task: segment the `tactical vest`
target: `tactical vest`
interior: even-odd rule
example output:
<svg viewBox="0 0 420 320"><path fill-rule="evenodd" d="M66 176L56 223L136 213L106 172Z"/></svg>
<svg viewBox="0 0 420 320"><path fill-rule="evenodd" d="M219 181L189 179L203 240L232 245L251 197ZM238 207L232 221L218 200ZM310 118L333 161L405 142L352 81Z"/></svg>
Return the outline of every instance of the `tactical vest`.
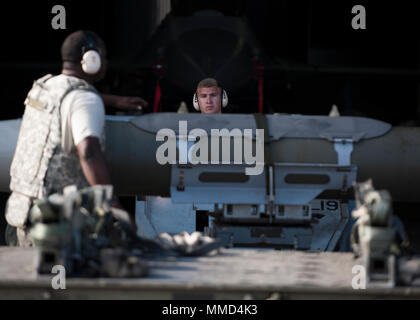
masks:
<svg viewBox="0 0 420 320"><path fill-rule="evenodd" d="M54 193L61 192L65 186L76 185L79 189L89 186L81 168L78 155L76 149L66 154L62 149L61 114L61 104L66 95L72 91L78 89L90 91L97 93L94 87L85 81L74 77L55 77L47 75L35 82L25 101L25 109L19 134L17 146L11 167L11 179L10 188L13 192L8 201L6 212L6 218L9 224L20 228L25 225L30 207L33 199L39 199Z"/></svg>

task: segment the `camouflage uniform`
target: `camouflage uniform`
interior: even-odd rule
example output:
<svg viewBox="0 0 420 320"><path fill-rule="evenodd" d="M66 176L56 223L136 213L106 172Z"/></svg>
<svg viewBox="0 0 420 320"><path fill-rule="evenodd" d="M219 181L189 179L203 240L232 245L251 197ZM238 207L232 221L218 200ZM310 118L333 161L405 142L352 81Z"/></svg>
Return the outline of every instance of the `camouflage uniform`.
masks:
<svg viewBox="0 0 420 320"><path fill-rule="evenodd" d="M26 229L28 214L34 199L39 199L62 190L66 185L76 185L79 189L89 186L81 168L77 152L74 148L70 153L65 153L62 148L61 115L61 104L66 95L74 89L97 92L94 87L85 81L74 77L55 77L47 75L35 82L25 101L25 109L20 130L17 146L11 167L11 182L10 187L12 193L8 200L6 208L6 219L9 225L17 228L17 237L20 246L27 246L31 243Z"/></svg>

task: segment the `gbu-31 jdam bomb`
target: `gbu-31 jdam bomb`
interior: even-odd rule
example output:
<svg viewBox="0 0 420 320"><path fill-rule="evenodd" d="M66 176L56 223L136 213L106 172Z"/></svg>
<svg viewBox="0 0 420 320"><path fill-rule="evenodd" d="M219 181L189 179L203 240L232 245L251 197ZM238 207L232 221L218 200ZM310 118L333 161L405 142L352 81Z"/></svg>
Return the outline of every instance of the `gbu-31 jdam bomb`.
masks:
<svg viewBox="0 0 420 320"><path fill-rule="evenodd" d="M161 113L134 117L106 117L106 158L117 194L132 195L157 195L168 196L189 187L188 170L195 167L192 163L191 146L207 138L207 144L202 144L198 158L208 151L208 163L201 161L196 166L202 168L197 179L212 186L227 183L225 187L264 182L262 197L270 196L266 184L268 174L272 175L272 195L275 203L292 203L293 194L307 192L309 186L313 190L310 198L323 191L327 191L332 184L341 185L340 190L345 191L350 190L352 180L363 181L371 177L378 188L390 190L394 201L420 202L420 127L394 127L378 120L355 117L337 117L293 115L256 115L232 114L214 115ZM0 122L0 191L9 192L9 169L17 139L20 123L19 119ZM216 192L205 188L196 192L208 192L209 197L223 197L223 187ZM264 172L260 175L244 175L244 168L253 168L256 173L260 164ZM258 187L243 190L244 196L249 193L250 198L258 197ZM159 153L171 161L167 165L159 164ZM254 163L246 162L246 152L254 159ZM281 190L286 184L288 192L281 196ZM330 176L331 168L340 175ZM176 154L176 159L169 158L174 149ZM221 160L209 157L218 153ZM246 144L252 139L250 151ZM263 158L265 166L258 162ZM240 153L240 160L235 158Z"/></svg>

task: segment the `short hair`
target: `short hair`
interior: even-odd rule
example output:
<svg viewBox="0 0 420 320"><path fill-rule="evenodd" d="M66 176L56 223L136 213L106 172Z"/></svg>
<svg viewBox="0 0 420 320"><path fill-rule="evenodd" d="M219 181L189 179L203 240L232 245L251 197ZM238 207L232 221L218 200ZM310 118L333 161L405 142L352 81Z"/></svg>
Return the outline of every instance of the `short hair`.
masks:
<svg viewBox="0 0 420 320"><path fill-rule="evenodd" d="M62 61L74 62L76 63L81 61L84 53L84 48L87 47L101 48L105 46L105 45L101 38L95 33L91 31L79 30L69 35L64 41L61 48L61 53Z"/></svg>
<svg viewBox="0 0 420 320"><path fill-rule="evenodd" d="M206 88L213 87L215 86L220 88L220 87L216 79L212 78L205 78L198 83L197 87L197 91L201 88Z"/></svg>

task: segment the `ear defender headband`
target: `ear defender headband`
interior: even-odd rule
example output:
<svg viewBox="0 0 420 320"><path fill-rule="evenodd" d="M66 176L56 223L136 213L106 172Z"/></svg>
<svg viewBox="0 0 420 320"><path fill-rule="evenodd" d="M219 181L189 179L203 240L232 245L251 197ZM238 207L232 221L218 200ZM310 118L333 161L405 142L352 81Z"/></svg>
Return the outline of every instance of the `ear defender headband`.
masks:
<svg viewBox="0 0 420 320"><path fill-rule="evenodd" d="M96 44L93 38L87 33L86 36L86 40L87 44L82 49L82 54L83 56L81 61L81 65L82 69L86 74L93 75L99 72L100 69L102 64L101 57L96 46Z"/></svg>
<svg viewBox="0 0 420 320"><path fill-rule="evenodd" d="M225 90L221 88L222 96L222 107L225 108L228 104L228 98L227 94ZM193 104L194 108L198 111L200 111L199 101L198 99L198 95L196 91L193 98Z"/></svg>

